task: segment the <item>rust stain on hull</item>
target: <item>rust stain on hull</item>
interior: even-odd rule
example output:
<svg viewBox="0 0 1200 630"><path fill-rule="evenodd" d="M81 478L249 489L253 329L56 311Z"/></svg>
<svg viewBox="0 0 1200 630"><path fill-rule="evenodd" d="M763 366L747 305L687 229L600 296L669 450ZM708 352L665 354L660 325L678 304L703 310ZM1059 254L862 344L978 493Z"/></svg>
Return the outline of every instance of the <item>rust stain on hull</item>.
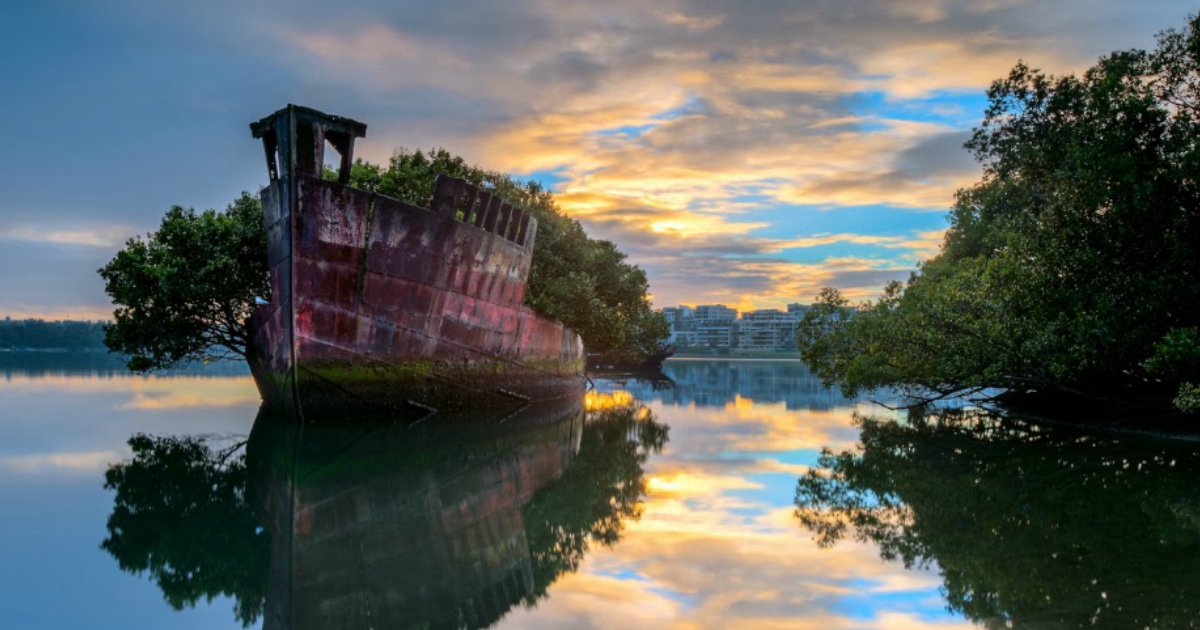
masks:
<svg viewBox="0 0 1200 630"><path fill-rule="evenodd" d="M439 177L430 210L347 186L354 138L365 134L365 124L291 105L251 126L255 136L263 139L272 180L262 193L272 291L271 303L259 307L251 322L255 333L252 368L262 396L304 408L361 401L390 407L439 410L510 404L579 395L583 388L583 345L576 332L522 305L536 237L537 221L523 210L461 180ZM326 141L342 154L339 182L321 178Z"/></svg>

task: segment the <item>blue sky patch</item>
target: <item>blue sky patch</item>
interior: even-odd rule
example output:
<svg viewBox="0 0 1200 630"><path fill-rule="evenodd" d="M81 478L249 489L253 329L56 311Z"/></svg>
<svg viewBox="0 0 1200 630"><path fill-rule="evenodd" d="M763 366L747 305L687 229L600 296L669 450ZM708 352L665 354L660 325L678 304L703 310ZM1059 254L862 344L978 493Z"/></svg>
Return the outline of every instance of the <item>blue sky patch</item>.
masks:
<svg viewBox="0 0 1200 630"><path fill-rule="evenodd" d="M569 177L565 175L566 167L560 167L553 169L544 169L531 172L527 174L518 175L514 178L519 181L536 181L545 188L553 192L559 192L561 185L569 180Z"/></svg>
<svg viewBox="0 0 1200 630"><path fill-rule="evenodd" d="M872 620L880 610L885 610L911 614L927 622L943 622L959 618L947 610L938 588L880 592L871 590L878 587L878 583L867 579L855 579L842 584L856 591L840 598L830 606L830 612L853 619Z"/></svg>
<svg viewBox="0 0 1200 630"><path fill-rule="evenodd" d="M908 237L920 232L944 229L948 224L945 212L930 212L900 207L880 205L850 206L829 210L815 206L784 205L772 208L755 209L739 215L739 219L749 222L764 222L769 225L754 231L755 236L778 239L789 239L820 234L848 233L869 235L900 236Z"/></svg>
<svg viewBox="0 0 1200 630"><path fill-rule="evenodd" d="M659 125L656 124L643 124L637 125L629 124L596 131L596 135L607 137L618 137L624 139L628 139L638 137Z"/></svg>
<svg viewBox="0 0 1200 630"><path fill-rule="evenodd" d="M957 128L971 128L980 122L987 104L986 95L980 90L964 91L940 91L923 98L907 99L890 98L882 91L859 92L844 98L843 102L854 115L874 118L939 124ZM885 123L867 123L868 131L870 126L885 128Z"/></svg>

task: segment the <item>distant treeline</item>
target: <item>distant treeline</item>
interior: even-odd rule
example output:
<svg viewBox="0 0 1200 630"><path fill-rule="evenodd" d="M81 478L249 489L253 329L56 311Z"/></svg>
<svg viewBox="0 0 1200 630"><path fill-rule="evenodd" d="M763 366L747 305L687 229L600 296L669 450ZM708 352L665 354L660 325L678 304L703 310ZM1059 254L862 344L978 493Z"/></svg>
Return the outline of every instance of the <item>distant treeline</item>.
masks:
<svg viewBox="0 0 1200 630"><path fill-rule="evenodd" d="M15 320L7 317L0 321L0 351L28 349L37 350L106 351L104 343L104 322L96 321L47 321L39 319L27 319Z"/></svg>

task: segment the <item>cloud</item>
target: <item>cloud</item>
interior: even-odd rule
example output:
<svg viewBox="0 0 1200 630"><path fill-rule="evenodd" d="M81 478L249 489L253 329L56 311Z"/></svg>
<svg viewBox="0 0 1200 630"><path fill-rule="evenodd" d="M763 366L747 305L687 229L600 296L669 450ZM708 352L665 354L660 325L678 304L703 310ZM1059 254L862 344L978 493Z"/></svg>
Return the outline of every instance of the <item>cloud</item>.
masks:
<svg viewBox="0 0 1200 630"><path fill-rule="evenodd" d="M492 167L522 173L554 169L566 178L558 187L561 206L596 231L618 235L634 261L647 266L657 296L675 294L661 285L697 266L696 256L711 252L778 251L788 239L769 244L755 233L768 226L735 218L754 207L871 205L945 211L955 190L976 180L980 170L961 146L967 135L954 95L977 94L1023 56L1053 69L1076 70L1116 42L1096 39L1089 28L1069 22L1073 8L994 0L960 3L861 0L794 5L766 2L730 7L709 1L671 2L655 18L634 2L607 4L603 20L569 5L536 3L542 14L537 37L519 45L500 32L486 36L471 47L504 52L484 57L459 56L454 78L439 75L435 82L450 92L442 98L487 99L495 108L490 120L470 135L456 138L460 151ZM403 67L415 54L413 37L438 50L436 39L396 24L300 38L300 47L345 70L373 63L375 54ZM766 276L768 282L798 284L797 274L822 270L739 261L707 285ZM899 107L939 93L946 102L918 107L923 121L894 118L886 107L872 113L852 110L847 98L865 92L883 93L886 104ZM841 241L856 244L875 237L879 246L904 250L905 271L932 251L901 232L882 237L859 235ZM833 282L881 281L903 275L903 271L822 274ZM390 68L377 77L385 87L405 76ZM735 296L745 287L727 284L709 293ZM834 236L796 236L797 244ZM654 241L657 261L640 248ZM1124 13L1112 3L1104 5L1111 16ZM1152 17L1132 12L1125 15L1149 23ZM868 286L846 284L843 289L868 291ZM1040 26L1045 18L1057 26L1053 31ZM423 75L407 82L420 84L431 80ZM744 201L751 188L758 200Z"/></svg>
<svg viewBox="0 0 1200 630"><path fill-rule="evenodd" d="M0 267L6 271L0 277L0 317L7 315L14 317L40 316L55 319L80 316L90 319L111 318L111 308L103 290L103 282L95 272L108 261L113 253L111 249L88 244L66 243L25 240L10 240L0 244Z"/></svg>
<svg viewBox="0 0 1200 630"><path fill-rule="evenodd" d="M829 274L828 281L830 286L852 287L873 287L883 285L893 281L902 281L908 278L911 272L905 269L869 270L855 270L835 271Z"/></svg>
<svg viewBox="0 0 1200 630"><path fill-rule="evenodd" d="M0 468L14 474L40 474L50 472L92 474L105 469L108 465L122 460L124 455L115 451L89 451L85 452L68 452L14 455L0 455Z"/></svg>
<svg viewBox="0 0 1200 630"><path fill-rule="evenodd" d="M356 64L379 65L402 63L417 58L423 48L420 42L416 38L379 24L371 24L348 36L329 33L297 33L288 38L303 50L323 59L336 60L352 65Z"/></svg>
<svg viewBox="0 0 1200 630"><path fill-rule="evenodd" d="M297 101L368 121L371 135L358 145L358 155L382 162L395 147L444 146L486 167L522 174L554 170L563 208L594 231L620 236L633 261L647 266L654 291L694 267L694 258L778 247L764 242L822 237L822 230L789 221L789 235L746 215L762 209L876 207L881 220L895 226L909 210L945 211L955 190L977 179L978 169L961 145L987 86L1021 58L1054 72L1078 71L1112 48L1151 45L1154 31L1182 23L1185 11L1175 2L984 0L816 0L812 2L672 0L648 10L643 2L615 0L599 11L588 4L523 0L485 5L462 2L329 5L303 0L288 13L252 3L138 7L108 18L104 29L77 25L82 33L112 33L118 47L87 40L101 54L76 57L54 68L59 80L47 83L42 67L10 77L13 97L0 106L7 134L31 153L0 167L0 203L50 208L67 223L46 226L32 209L0 235L6 242L113 246L124 234L69 221L102 214L130 225L147 224L169 204L216 205L262 180L261 155L245 135L244 122L284 102ZM800 274L829 275L816 260L809 268L735 260L724 277L769 276L798 287ZM30 293L0 292L48 307L67 304L68 284L44 278ZM51 58L72 43L52 34L22 43L29 59ZM929 250L907 249L896 243L892 264L910 269ZM76 112L51 104L79 102L80 94L95 95L96 108ZM862 235L909 239L919 220L908 226ZM737 296L741 288L700 283L711 294ZM187 36L164 37L165 25L189 23ZM756 292L756 300L786 293L781 285ZM94 292L70 303L104 303ZM76 146L83 136L105 152ZM72 176L69 189L59 186L64 171Z"/></svg>
<svg viewBox="0 0 1200 630"><path fill-rule="evenodd" d="M119 245L137 231L127 226L103 226L87 229L67 229L27 224L0 228L0 241L19 241L68 245L80 245L103 248L112 248Z"/></svg>

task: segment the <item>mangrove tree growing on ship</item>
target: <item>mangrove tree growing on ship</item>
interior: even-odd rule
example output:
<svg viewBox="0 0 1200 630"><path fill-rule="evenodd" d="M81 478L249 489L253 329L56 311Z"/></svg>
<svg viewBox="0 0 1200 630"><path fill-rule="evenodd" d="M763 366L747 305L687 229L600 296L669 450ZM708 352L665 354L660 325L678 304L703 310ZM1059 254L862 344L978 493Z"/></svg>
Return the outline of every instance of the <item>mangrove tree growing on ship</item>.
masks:
<svg viewBox="0 0 1200 630"><path fill-rule="evenodd" d="M193 361L247 356L252 335L247 326L257 297L269 298L265 232L259 198L243 192L226 210L198 212L178 206L169 209L157 231L131 239L99 273L115 306L114 321L106 330L105 342L110 350L128 355L131 370L164 369ZM655 351L657 341L667 336L666 320L650 307L645 271L628 263L614 242L589 238L578 221L560 212L551 193L535 182L519 183L510 176L476 167L442 149L430 151L398 151L385 168L358 160L352 168L350 185L421 206L429 206L436 174L444 173L496 191L505 198L528 209L540 222L525 301L530 307L577 330L589 351L620 360L638 358Z"/></svg>
<svg viewBox="0 0 1200 630"><path fill-rule="evenodd" d="M648 296L649 286L644 270L625 262L626 256L612 241L589 238L580 223L559 210L552 193L533 181L521 183L506 174L477 167L443 149L435 149L427 152L398 150L385 168L359 160L351 168L350 185L420 206L427 206L432 197L435 177L440 174L461 178L471 183L494 191L507 200L528 210L538 221L537 239L525 299L526 304L540 313L559 320L579 333L589 353L598 353L617 360L636 359L655 352L658 341L666 338L669 332L665 318L651 308Z"/></svg>

